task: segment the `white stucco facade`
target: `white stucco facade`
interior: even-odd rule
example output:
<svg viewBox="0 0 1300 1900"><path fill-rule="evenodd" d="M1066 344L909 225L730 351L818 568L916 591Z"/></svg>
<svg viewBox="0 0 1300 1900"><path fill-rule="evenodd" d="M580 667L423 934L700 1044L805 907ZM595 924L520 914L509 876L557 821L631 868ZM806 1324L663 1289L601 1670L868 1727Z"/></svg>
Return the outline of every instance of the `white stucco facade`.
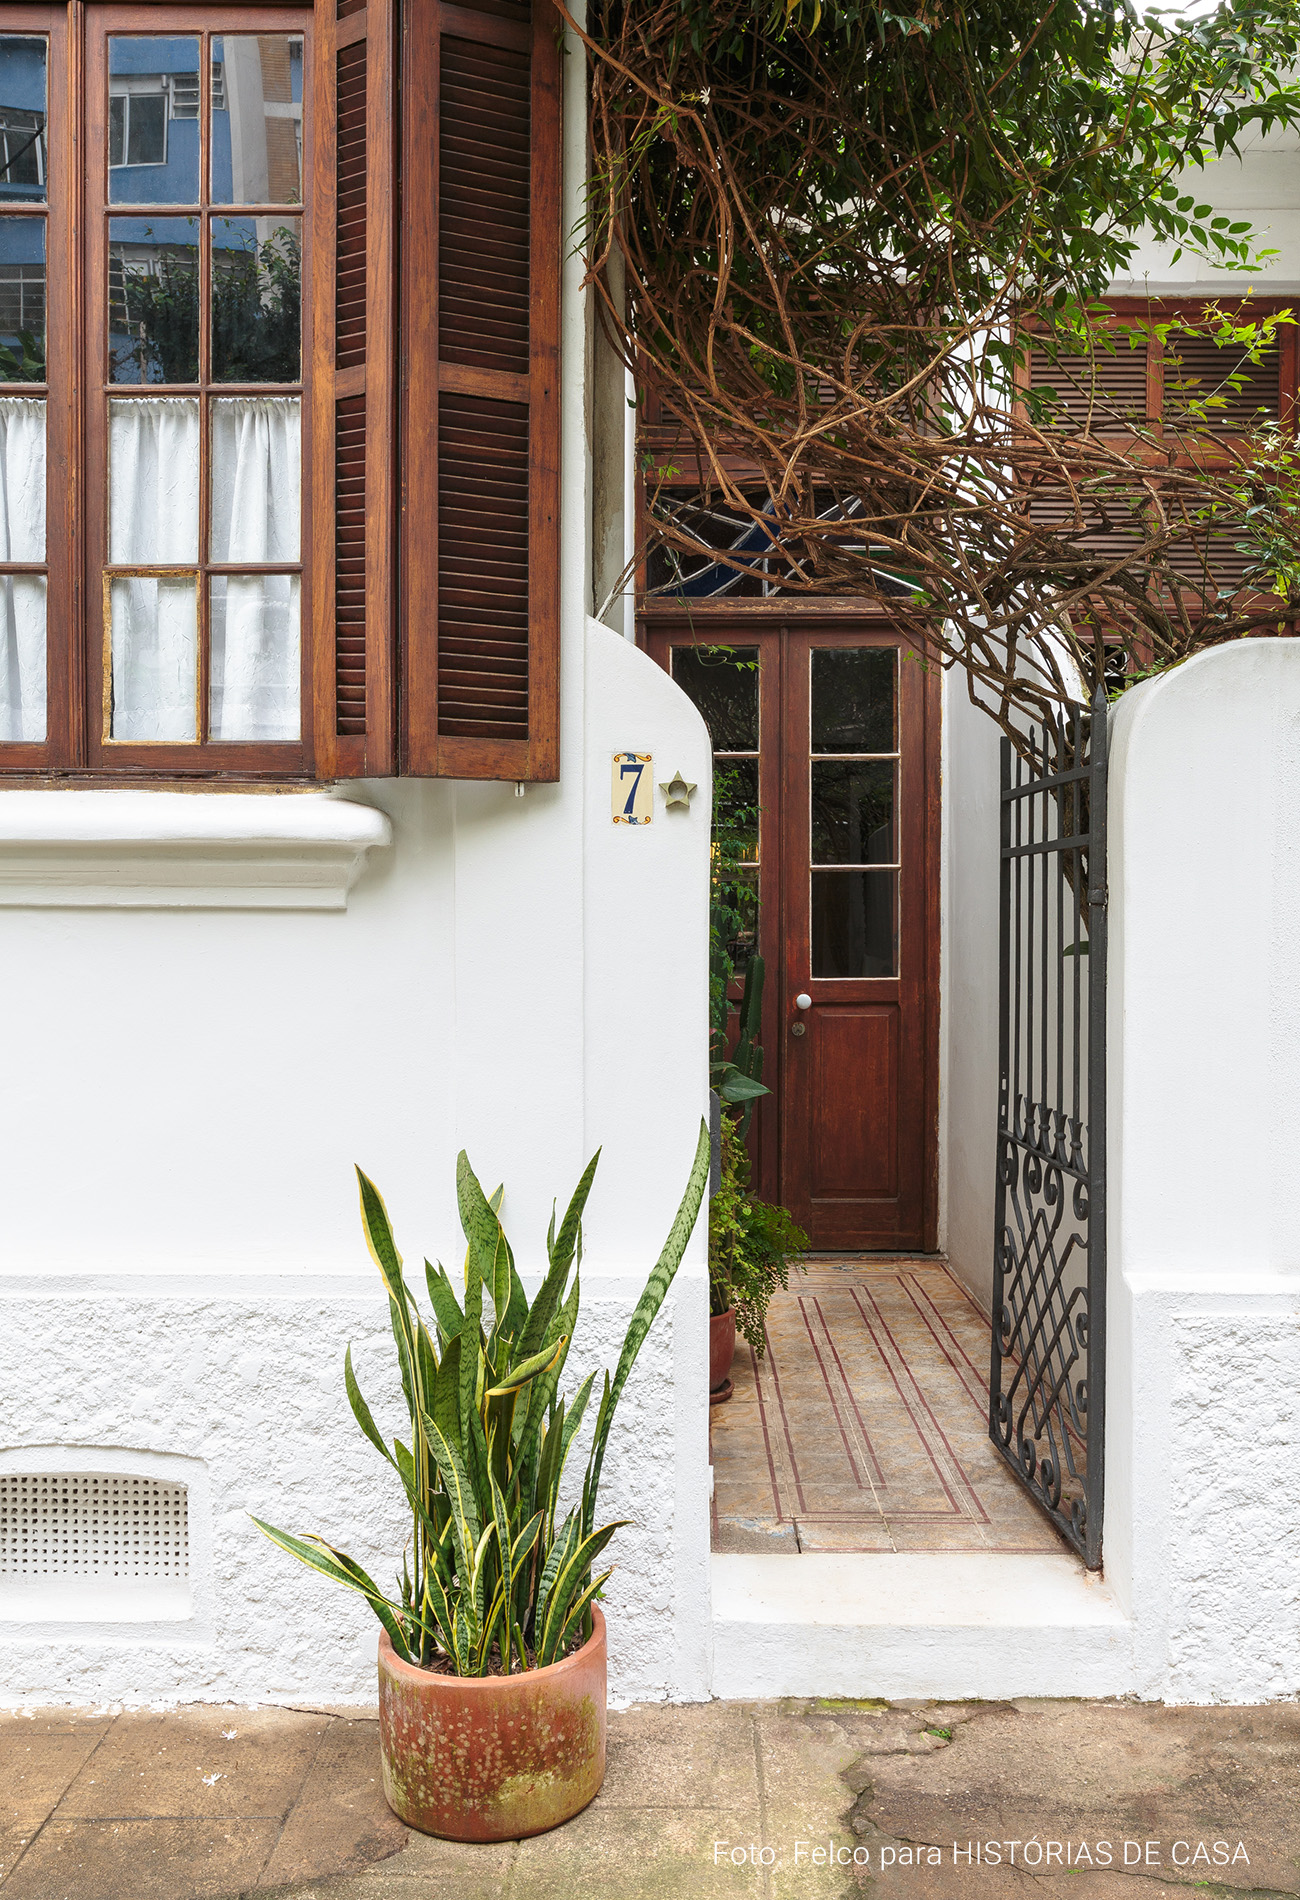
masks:
<svg viewBox="0 0 1300 1900"><path fill-rule="evenodd" d="M129 1473L187 1486L191 1572L184 1590L60 1595L0 1579L0 1702L373 1701L376 1626L367 1609L264 1543L248 1516L325 1535L385 1579L399 1562L406 1523L391 1477L355 1427L343 1395L344 1345L382 1424L400 1424L385 1300L361 1238L352 1168L359 1162L383 1189L407 1260L460 1260L454 1158L463 1146L488 1186L505 1181L505 1222L526 1280L537 1276L552 1199L564 1201L596 1146L604 1150L585 1229L584 1316L570 1367L609 1364L681 1195L705 1102L709 739L670 678L632 645L625 600L590 618L629 551L629 416L611 376L599 440L591 329L573 256L565 264L561 781L543 786L396 781L284 794L27 791L0 794L0 947L10 996L0 1127L0 1471ZM612 1693L617 1700L777 1695L1114 1695L1248 1701L1300 1694L1300 1548L1276 1506L1281 1476L1300 1446L1300 1194L1292 1161L1300 1097L1300 645L1256 640L1207 654L1127 695L1113 719L1111 796L1110 1263L1105 1573L1088 1578L1072 1557L709 1557L707 1281L702 1223L628 1389L606 1467L603 1510L627 1518L609 1591ZM991 1282L997 1043L998 735L952 674L943 692L940 1154L941 1246L985 1305ZM1252 150L1232 203L1265 206L1285 254L1260 291L1300 284L1292 144ZM679 772L699 787L688 811L656 805L648 828L611 824L610 759L616 749L652 753L656 781ZM581 178L584 139L577 58L568 61L568 175ZM1152 292L1239 288L1165 273Z"/></svg>

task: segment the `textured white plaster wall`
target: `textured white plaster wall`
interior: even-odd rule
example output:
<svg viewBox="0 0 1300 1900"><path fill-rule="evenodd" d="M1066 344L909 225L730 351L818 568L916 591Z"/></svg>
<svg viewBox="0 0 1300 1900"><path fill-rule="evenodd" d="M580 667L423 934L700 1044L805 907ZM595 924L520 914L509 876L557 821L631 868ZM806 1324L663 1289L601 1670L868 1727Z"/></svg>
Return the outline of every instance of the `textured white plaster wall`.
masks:
<svg viewBox="0 0 1300 1900"><path fill-rule="evenodd" d="M1126 694L1113 718L1110 812L1109 1150L1106 1575L1136 1623L1140 1693L1174 1700L1247 1702L1300 1693L1300 1539L1280 1500L1300 1452L1300 1263L1295 1156L1300 1138L1300 1041L1295 1032L1300 923L1295 814L1300 797L1300 642L1259 639L1217 648Z"/></svg>

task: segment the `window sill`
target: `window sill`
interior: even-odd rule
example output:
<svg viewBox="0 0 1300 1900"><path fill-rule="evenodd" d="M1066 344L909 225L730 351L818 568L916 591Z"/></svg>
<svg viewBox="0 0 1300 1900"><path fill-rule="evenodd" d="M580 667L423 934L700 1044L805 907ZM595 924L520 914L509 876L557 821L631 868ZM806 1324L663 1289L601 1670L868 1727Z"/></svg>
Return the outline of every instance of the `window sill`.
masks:
<svg viewBox="0 0 1300 1900"><path fill-rule="evenodd" d="M381 811L326 792L287 794L49 790L0 791L0 907L235 908L286 910L342 910L370 849L391 843L391 824Z"/></svg>

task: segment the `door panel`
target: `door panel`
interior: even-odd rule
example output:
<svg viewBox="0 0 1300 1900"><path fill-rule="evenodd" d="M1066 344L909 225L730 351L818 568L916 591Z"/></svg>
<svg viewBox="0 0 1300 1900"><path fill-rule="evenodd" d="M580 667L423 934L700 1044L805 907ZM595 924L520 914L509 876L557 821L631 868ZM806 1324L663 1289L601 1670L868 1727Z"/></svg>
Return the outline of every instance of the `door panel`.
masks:
<svg viewBox="0 0 1300 1900"><path fill-rule="evenodd" d="M811 1121L809 1199L817 1203L898 1196L898 1131L897 1127L899 1012L896 1006L841 1006L826 1003L816 1009L816 1034L809 1037L807 1057L811 1067L810 1111Z"/></svg>
<svg viewBox="0 0 1300 1900"><path fill-rule="evenodd" d="M655 626L645 643L691 695L711 726L718 766L757 784L760 809L754 880L759 893L755 940L768 969L763 1013L764 1079L772 1091L755 1114L755 1181L760 1193L782 1201L805 1229L815 1250L933 1249L937 1243L938 818L938 674L917 663L899 637L879 621L804 618L783 623L756 609L731 619L697 613L693 623ZM753 669L742 688L725 680L726 665Z"/></svg>

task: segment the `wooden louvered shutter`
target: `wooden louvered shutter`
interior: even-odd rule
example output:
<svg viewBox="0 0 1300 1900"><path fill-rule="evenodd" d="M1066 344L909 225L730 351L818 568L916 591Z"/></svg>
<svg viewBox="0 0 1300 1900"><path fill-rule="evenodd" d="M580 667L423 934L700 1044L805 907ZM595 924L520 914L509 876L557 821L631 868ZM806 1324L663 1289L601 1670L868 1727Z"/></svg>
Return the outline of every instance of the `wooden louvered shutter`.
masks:
<svg viewBox="0 0 1300 1900"><path fill-rule="evenodd" d="M395 769L396 494L395 489L396 397L396 41L394 0L321 0L317 12L317 68L313 222L311 531L313 552L313 730L318 776L390 775Z"/></svg>
<svg viewBox="0 0 1300 1900"><path fill-rule="evenodd" d="M558 778L559 636L559 420L560 100L557 18L548 0L485 0L462 6L437 1L410 11L403 48L403 418L401 771L413 774L524 781Z"/></svg>

